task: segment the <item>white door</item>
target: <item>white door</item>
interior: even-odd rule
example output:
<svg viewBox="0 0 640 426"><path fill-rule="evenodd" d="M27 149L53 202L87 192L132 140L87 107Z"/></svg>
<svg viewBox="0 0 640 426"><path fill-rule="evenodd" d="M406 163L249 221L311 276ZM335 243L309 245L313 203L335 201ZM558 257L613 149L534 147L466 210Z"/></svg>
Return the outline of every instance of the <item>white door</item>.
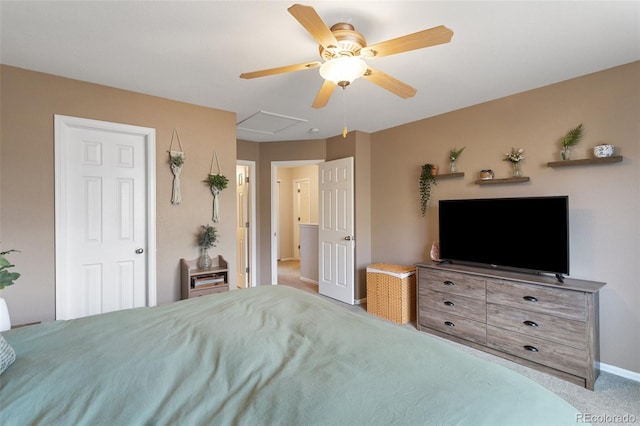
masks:
<svg viewBox="0 0 640 426"><path fill-rule="evenodd" d="M55 115L56 208L56 319L70 319L112 311L156 304L155 261L155 129Z"/></svg>
<svg viewBox="0 0 640 426"><path fill-rule="evenodd" d="M349 304L354 305L354 260L355 248L353 200L353 156L342 159L326 162L319 165L319 265L319 293Z"/></svg>
<svg viewBox="0 0 640 426"><path fill-rule="evenodd" d="M306 224L310 223L310 216L311 212L310 201L310 179L296 179L294 182L294 221L293 226L294 258L300 259L300 224Z"/></svg>
<svg viewBox="0 0 640 426"><path fill-rule="evenodd" d="M248 177L248 166L241 165L237 165L236 169L237 177L237 225L236 229L237 269L237 288L248 288L248 264L249 260L248 245L248 234L247 229L249 225L248 207L249 193L249 185L250 181Z"/></svg>

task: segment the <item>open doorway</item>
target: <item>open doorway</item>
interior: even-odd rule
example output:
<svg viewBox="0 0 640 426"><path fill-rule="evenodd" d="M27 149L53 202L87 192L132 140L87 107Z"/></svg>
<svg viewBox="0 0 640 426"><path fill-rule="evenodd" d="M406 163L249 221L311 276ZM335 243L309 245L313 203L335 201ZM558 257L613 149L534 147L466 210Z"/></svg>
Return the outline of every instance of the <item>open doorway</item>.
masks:
<svg viewBox="0 0 640 426"><path fill-rule="evenodd" d="M257 285L256 280L257 263L256 250L256 215L255 210L256 200L254 187L256 187L255 177L256 175L255 170L256 166L254 161L248 161L238 160L236 167L237 182L236 193L237 206L236 231L236 254L237 264L236 275L237 288L255 287Z"/></svg>
<svg viewBox="0 0 640 426"><path fill-rule="evenodd" d="M318 165L324 160L305 160L301 161L290 161L272 162L271 172L272 198L271 208L272 226L272 284L282 284L295 286L307 291L318 292L317 279L318 258L317 253L318 193ZM314 225L316 238L313 239Z"/></svg>

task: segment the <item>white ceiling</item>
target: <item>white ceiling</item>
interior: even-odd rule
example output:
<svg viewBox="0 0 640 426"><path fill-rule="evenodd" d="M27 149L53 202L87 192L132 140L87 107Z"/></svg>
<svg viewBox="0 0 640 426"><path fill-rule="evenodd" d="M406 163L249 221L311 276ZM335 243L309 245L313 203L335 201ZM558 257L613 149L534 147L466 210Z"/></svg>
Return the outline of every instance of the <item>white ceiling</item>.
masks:
<svg viewBox="0 0 640 426"><path fill-rule="evenodd" d="M239 123L261 111L303 120L270 135L238 130L238 138L255 141L276 141L326 138L341 134L345 117L349 129L369 133L576 77L640 59L640 1L630 1L301 1L313 7L328 26L341 21L352 23L372 44L439 25L447 26L455 32L451 43L371 60L370 65L417 88L416 96L406 101L365 80L359 78L343 93L337 88L325 109L310 108L322 81L317 68L250 80L239 79L239 73L319 60L317 43L286 10L294 1L0 1L0 61L10 65L234 112Z"/></svg>

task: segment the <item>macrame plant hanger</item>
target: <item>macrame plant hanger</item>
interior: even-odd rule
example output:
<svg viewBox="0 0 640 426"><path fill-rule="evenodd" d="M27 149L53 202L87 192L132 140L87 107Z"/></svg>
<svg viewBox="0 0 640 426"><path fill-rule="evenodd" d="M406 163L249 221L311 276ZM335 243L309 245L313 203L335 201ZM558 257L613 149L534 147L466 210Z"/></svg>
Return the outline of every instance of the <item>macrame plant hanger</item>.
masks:
<svg viewBox="0 0 640 426"><path fill-rule="evenodd" d="M220 219L219 216L219 196L221 189L214 185L209 186L213 196L213 214L212 219L214 223L218 223ZM220 167L216 151L214 149L211 162L209 175L213 175L213 166L214 158L216 163L217 169L216 175L220 175Z"/></svg>
<svg viewBox="0 0 640 426"><path fill-rule="evenodd" d="M180 185L180 175L184 162L184 153L177 130L174 127L169 150L169 161L172 172L174 176L173 183L171 203L174 204L180 204L182 201ZM173 151L172 148L174 140L174 136L177 140L180 151Z"/></svg>

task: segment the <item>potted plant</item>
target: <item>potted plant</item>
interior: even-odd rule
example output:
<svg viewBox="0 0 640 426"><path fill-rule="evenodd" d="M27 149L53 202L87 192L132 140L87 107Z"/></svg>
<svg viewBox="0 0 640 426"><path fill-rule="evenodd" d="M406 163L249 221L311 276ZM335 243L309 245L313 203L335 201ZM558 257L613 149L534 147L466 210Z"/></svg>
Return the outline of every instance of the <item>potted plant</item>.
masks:
<svg viewBox="0 0 640 426"><path fill-rule="evenodd" d="M211 259L208 253L208 249L215 246L218 238L217 229L210 225L203 225L200 232L198 236L198 244L201 248L201 254L198 263L199 268L204 269L211 267Z"/></svg>
<svg viewBox="0 0 640 426"><path fill-rule="evenodd" d="M582 123L576 127L568 131L561 141L562 148L561 155L562 160L569 160L571 155L571 148L579 143L581 139L583 130Z"/></svg>
<svg viewBox="0 0 640 426"><path fill-rule="evenodd" d="M450 165L449 169L450 173L456 173L457 171L457 167L456 163L458 158L462 152L463 152L466 147L460 148L462 149L457 149L454 147L449 153L449 165Z"/></svg>
<svg viewBox="0 0 640 426"><path fill-rule="evenodd" d="M213 215L212 219L214 223L219 223L219 202L218 197L220 193L223 189L227 188L229 182L228 178L218 173L216 174L208 174L208 177L204 181L210 188L212 194L214 198L213 201Z"/></svg>
<svg viewBox="0 0 640 426"><path fill-rule="evenodd" d="M431 194L431 186L437 184L436 178L437 170L436 166L428 163L423 165L422 165L419 185L421 212L423 217L426 213L428 204Z"/></svg>
<svg viewBox="0 0 640 426"><path fill-rule="evenodd" d="M13 285L15 281L20 277L20 273L10 271L15 265L10 262L6 257L6 255L12 252L16 252L16 250L7 250L9 251L0 252L0 290L1 290L8 286ZM10 318L7 306L5 300L0 296L0 331L4 331L11 328Z"/></svg>

